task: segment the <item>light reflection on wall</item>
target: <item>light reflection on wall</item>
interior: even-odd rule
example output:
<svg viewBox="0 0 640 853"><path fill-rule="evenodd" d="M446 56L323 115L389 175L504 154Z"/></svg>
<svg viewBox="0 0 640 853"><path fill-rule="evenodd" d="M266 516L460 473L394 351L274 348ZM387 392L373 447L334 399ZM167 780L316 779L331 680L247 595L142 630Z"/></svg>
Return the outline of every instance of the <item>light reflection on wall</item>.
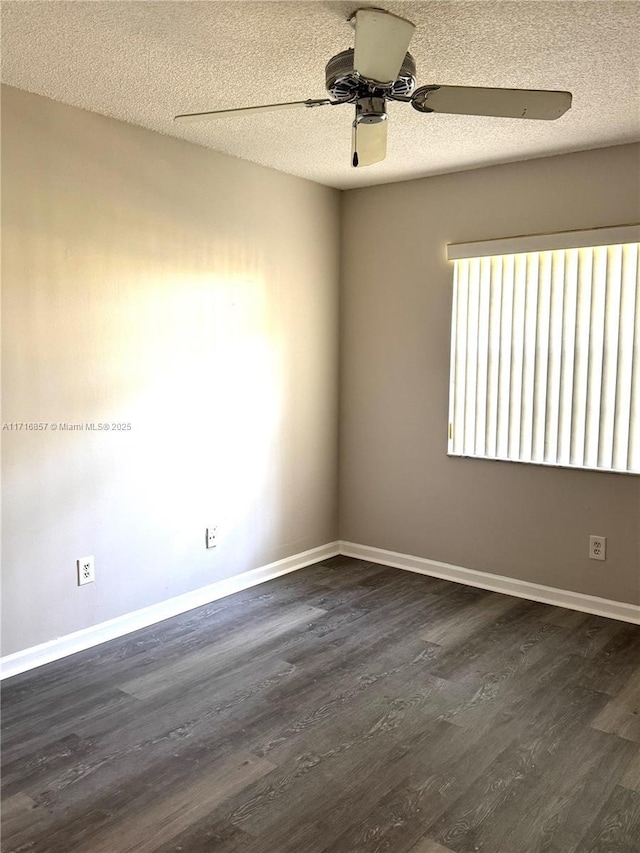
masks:
<svg viewBox="0 0 640 853"><path fill-rule="evenodd" d="M235 570L253 567L253 557L268 542L276 520L263 512L267 494L273 502L278 476L277 432L281 416L282 385L277 334L264 280L258 277L203 275L144 290L144 305L136 304L132 327L123 337L116 368L130 391L112 419L133 422L131 440L120 443L128 458L119 462L138 469L134 479L141 490L132 508L133 516L144 512L163 532L163 541L175 560L185 560L185 548L195 543L201 551L199 534L208 524L219 523L225 561ZM272 511L277 516L277 500Z"/></svg>

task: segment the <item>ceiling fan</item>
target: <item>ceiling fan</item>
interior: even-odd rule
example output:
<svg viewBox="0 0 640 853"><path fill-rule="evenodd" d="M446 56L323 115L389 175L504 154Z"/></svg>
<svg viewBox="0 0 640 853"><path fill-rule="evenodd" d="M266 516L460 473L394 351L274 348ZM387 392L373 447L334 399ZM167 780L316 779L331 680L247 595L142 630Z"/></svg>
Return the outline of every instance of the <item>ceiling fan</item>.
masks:
<svg viewBox="0 0 640 853"><path fill-rule="evenodd" d="M571 107L572 93L560 91L431 85L415 88L415 62L408 49L415 27L411 22L381 9L368 7L357 10L349 19L355 30L355 46L332 57L326 65L326 88L333 98L306 100L180 115L175 117L175 122L191 122L265 111L302 107L309 108L355 104L355 117L352 127L352 166L359 167L382 161L386 155L388 118L385 105L388 100L410 103L417 112L550 120L557 119Z"/></svg>

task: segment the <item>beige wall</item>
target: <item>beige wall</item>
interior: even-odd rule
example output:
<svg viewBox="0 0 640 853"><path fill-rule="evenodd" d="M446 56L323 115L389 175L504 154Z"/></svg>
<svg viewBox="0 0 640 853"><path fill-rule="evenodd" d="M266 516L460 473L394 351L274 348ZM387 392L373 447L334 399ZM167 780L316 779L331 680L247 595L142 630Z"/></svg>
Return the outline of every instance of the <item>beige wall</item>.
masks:
<svg viewBox="0 0 640 853"><path fill-rule="evenodd" d="M129 432L3 432L3 651L5 655L330 541L337 539L337 347L339 193L195 146L6 87L2 100L3 284L3 422L131 422ZM97 579L92 586L76 587L75 559L95 554ZM220 545L215 552L204 550L205 526L218 523Z"/></svg>
<svg viewBox="0 0 640 853"><path fill-rule="evenodd" d="M632 603L640 603L640 477L446 457L452 269L445 257L445 244L538 232L606 226L640 220L640 147L636 145L574 154L347 192L343 206L341 453L341 539ZM604 564L587 559L589 533L608 536L608 555Z"/></svg>
<svg viewBox="0 0 640 853"><path fill-rule="evenodd" d="M3 422L132 423L130 432L3 432L3 648L6 655L337 538L338 284L342 235L340 533L347 540L640 604L640 479L632 477L446 457L451 268L444 258L446 243L639 220L639 146L582 153L343 193L330 190L160 135L5 87L2 105L3 325ZM77 588L74 560L89 553L96 556L97 583ZM598 564L585 557L589 532L608 536L608 560ZM215 553L203 549L204 528L218 523L220 544Z"/></svg>

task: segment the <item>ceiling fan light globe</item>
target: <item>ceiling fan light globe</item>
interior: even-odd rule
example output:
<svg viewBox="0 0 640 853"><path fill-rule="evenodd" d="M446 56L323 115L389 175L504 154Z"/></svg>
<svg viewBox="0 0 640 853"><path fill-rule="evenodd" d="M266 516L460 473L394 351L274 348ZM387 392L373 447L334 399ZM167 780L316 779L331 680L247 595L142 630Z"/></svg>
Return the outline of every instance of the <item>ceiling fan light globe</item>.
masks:
<svg viewBox="0 0 640 853"><path fill-rule="evenodd" d="M353 122L352 135L352 166L357 167L372 165L385 159L387 146L387 133L388 123L384 120L374 123L362 121L357 119Z"/></svg>

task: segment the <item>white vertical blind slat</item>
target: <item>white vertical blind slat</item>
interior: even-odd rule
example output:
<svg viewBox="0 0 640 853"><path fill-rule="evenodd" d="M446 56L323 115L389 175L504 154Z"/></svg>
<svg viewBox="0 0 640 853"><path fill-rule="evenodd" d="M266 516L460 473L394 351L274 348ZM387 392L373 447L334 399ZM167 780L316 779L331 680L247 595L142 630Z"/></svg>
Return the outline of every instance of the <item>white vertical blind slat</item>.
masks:
<svg viewBox="0 0 640 853"><path fill-rule="evenodd" d="M593 249L580 249L579 254L578 277L578 296L576 330L576 343L574 361L574 387L572 421L572 440L571 463L580 466L585 465L588 378L589 374L589 335L591 322Z"/></svg>
<svg viewBox="0 0 640 853"><path fill-rule="evenodd" d="M613 456L618 359L622 263L622 246L609 246L607 253L607 271L605 305L605 315L600 422L601 426L599 442L598 466L609 469L613 466Z"/></svg>
<svg viewBox="0 0 640 853"><path fill-rule="evenodd" d="M630 429L631 399L633 376L633 349L636 307L636 303L640 296L635 286L638 276L638 254L640 246L636 245L623 246L620 309L620 324L618 346L618 378L616 394L613 460L613 468L617 470L626 470L628 461ZM640 374L636 370L636 381L640 380Z"/></svg>
<svg viewBox="0 0 640 853"><path fill-rule="evenodd" d="M478 330L480 271L480 259L471 259L469 267L467 307L466 346L467 350L466 365L465 400L464 453L472 456L475 452L475 438L477 417L476 404L477 382L478 344Z"/></svg>
<svg viewBox="0 0 640 853"><path fill-rule="evenodd" d="M518 255L514 259L514 287L513 310L511 378L509 443L508 454L509 458L520 458L521 440L522 397L524 362L524 348L526 289L526 256Z"/></svg>
<svg viewBox="0 0 640 853"><path fill-rule="evenodd" d="M627 470L640 473L640 288L636 279L636 290L634 328L633 361L632 370L632 383L630 405L629 432L629 444ZM640 257L636 256L636 275L640 266Z"/></svg>
<svg viewBox="0 0 640 853"><path fill-rule="evenodd" d="M500 339L502 299L502 263L500 258L491 258L491 289L489 319L489 351L488 374L487 404L486 447L487 456L495 457L497 453L498 413L498 384L500 360Z"/></svg>
<svg viewBox="0 0 640 853"><path fill-rule="evenodd" d="M558 456L558 438L560 414L560 398L562 355L563 314L564 294L564 250L552 252L551 263L551 288L550 305L547 401L545 424L545 461L556 463Z"/></svg>
<svg viewBox="0 0 640 853"><path fill-rule="evenodd" d="M475 438L475 453L479 456L485 455L486 447L487 397L489 358L489 320L491 289L491 263L489 258L482 258L480 274L480 296L478 326L478 354L477 377L476 416L477 424Z"/></svg>
<svg viewBox="0 0 640 853"><path fill-rule="evenodd" d="M526 288L524 344L522 409L521 422L521 460L528 462L532 460L533 448L533 428L534 420L535 378L537 335L538 274L539 268L539 255L535 253L526 256L526 273L527 277Z"/></svg>
<svg viewBox="0 0 640 853"><path fill-rule="evenodd" d="M548 374L549 340L551 296L551 252L540 253L538 276L537 337L534 394L534 420L532 460L536 462L545 462L545 440Z"/></svg>
<svg viewBox="0 0 640 853"><path fill-rule="evenodd" d="M597 247L594 252L594 259L592 271L592 304L589 343L589 360L585 449L585 465L596 468L598 464L600 429L600 418L602 387L602 372L604 357L604 342L606 295L607 253L606 247Z"/></svg>
<svg viewBox="0 0 640 853"><path fill-rule="evenodd" d="M498 415L497 454L499 458L508 458L510 417L511 364L512 352L513 298L514 294L514 255L502 258L502 304L500 338L500 359L498 385Z"/></svg>
<svg viewBox="0 0 640 853"><path fill-rule="evenodd" d="M567 250L564 254L564 272L562 340L562 368L560 398L558 449L557 462L563 465L569 465L571 461L571 449L575 356L576 328L578 289L578 250Z"/></svg>
<svg viewBox="0 0 640 853"><path fill-rule="evenodd" d="M450 358L449 411L448 452L455 453L454 436L457 364L458 328L457 329L458 319L457 301L458 299L458 279L461 273L461 262L457 262L454 266L454 278L452 298L452 312L451 335Z"/></svg>
<svg viewBox="0 0 640 853"><path fill-rule="evenodd" d="M456 352L454 420L453 430L454 436L454 446L455 452L463 454L464 449L465 397L466 365L466 331L468 292L469 264L465 263L460 266L460 273L457 283L457 348Z"/></svg>

